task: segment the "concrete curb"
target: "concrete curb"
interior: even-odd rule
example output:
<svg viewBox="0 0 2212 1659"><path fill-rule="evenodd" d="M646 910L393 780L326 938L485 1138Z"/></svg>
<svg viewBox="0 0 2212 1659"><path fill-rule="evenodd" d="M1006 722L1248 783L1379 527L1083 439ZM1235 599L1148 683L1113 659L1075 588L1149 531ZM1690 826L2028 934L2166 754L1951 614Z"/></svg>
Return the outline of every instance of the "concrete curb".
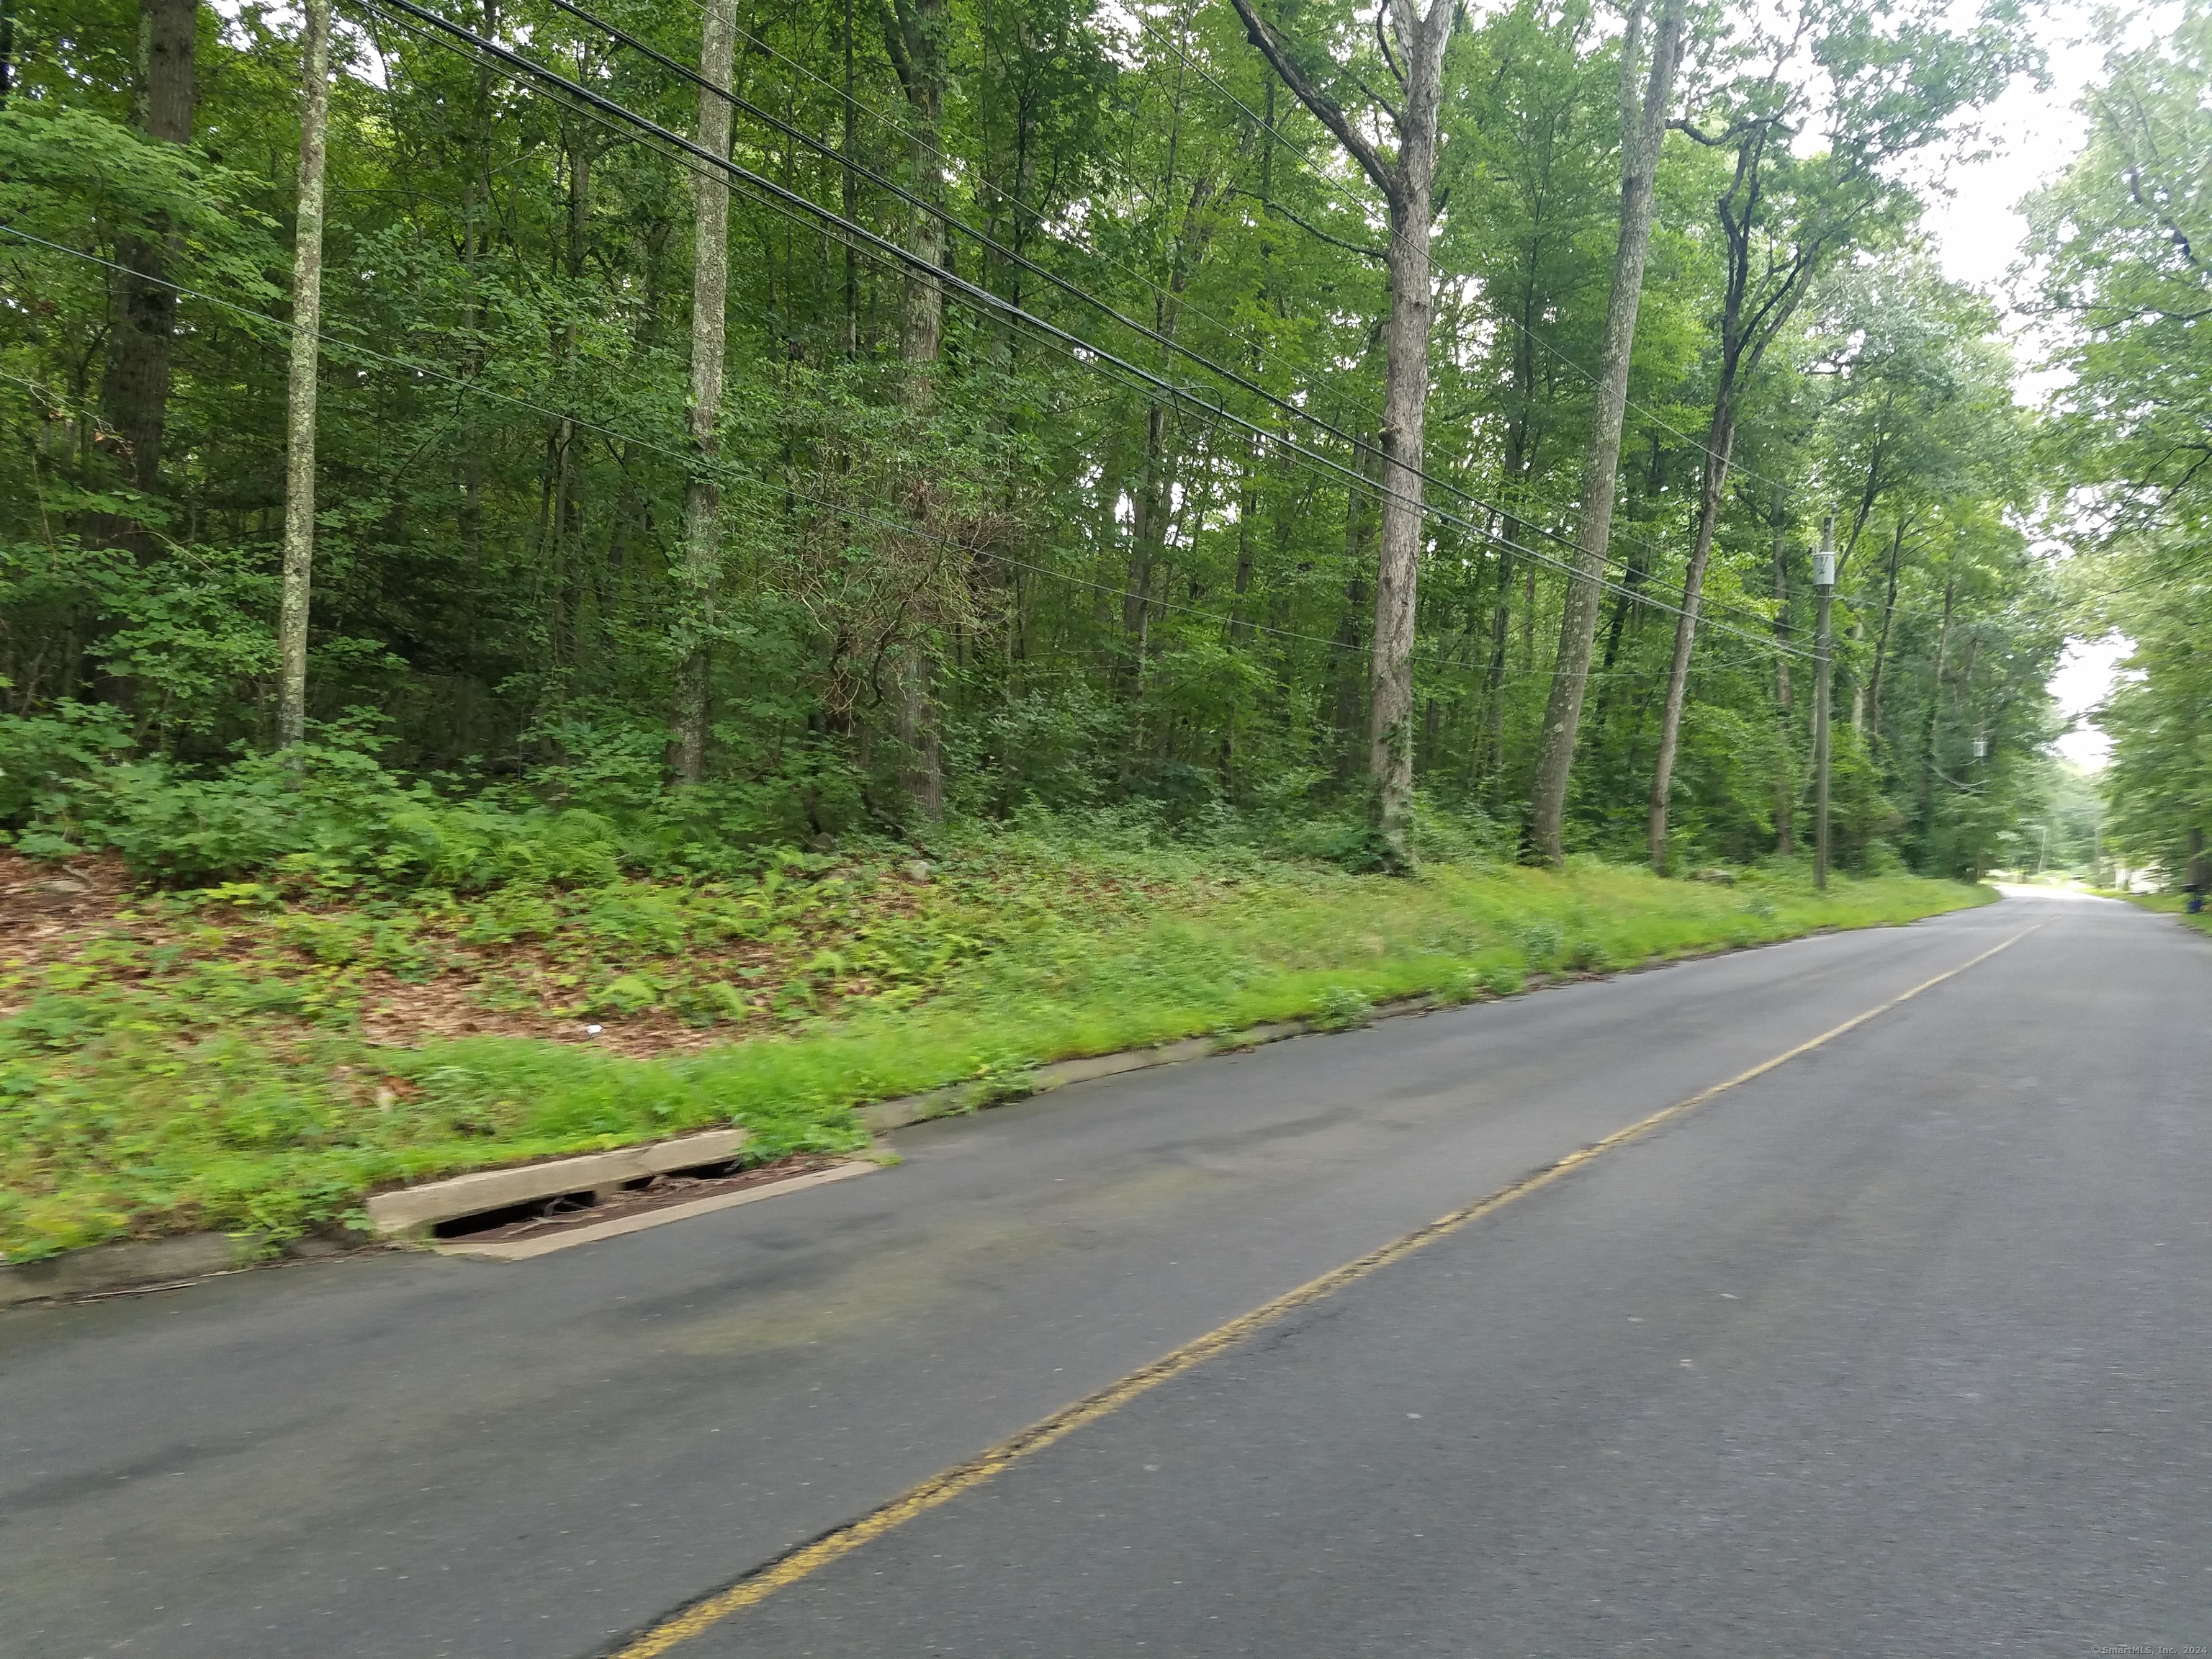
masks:
<svg viewBox="0 0 2212 1659"><path fill-rule="evenodd" d="M569 1248L642 1231L670 1223L874 1172L880 1166L869 1161L843 1164L747 1188L624 1217L535 1239L474 1243L463 1240L435 1243L430 1247L441 1255L479 1257L509 1262L527 1260Z"/></svg>
<svg viewBox="0 0 2212 1659"><path fill-rule="evenodd" d="M856 1116L872 1133L879 1134L936 1118L962 1115L1052 1091L1069 1085L1240 1051L1291 1037L1340 1029L1304 1020L1291 1020L1253 1027L1224 1035L1189 1038L1152 1047L1052 1062L1004 1077L981 1079L857 1107ZM1376 1006L1368 1017L1370 1021L1425 1012L1461 1004L1436 996L1423 996Z"/></svg>
<svg viewBox="0 0 2212 1659"><path fill-rule="evenodd" d="M607 1152L477 1171L370 1196L365 1205L374 1234L382 1240L421 1237L439 1223L537 1201L586 1193L598 1196L630 1182L677 1170L732 1161L744 1146L749 1131L735 1127L711 1130Z"/></svg>
<svg viewBox="0 0 2212 1659"><path fill-rule="evenodd" d="M198 1233L143 1240L123 1240L79 1249L41 1261L0 1267L0 1308L34 1300L84 1295L108 1290L196 1279L248 1265L255 1254L246 1243L220 1233Z"/></svg>

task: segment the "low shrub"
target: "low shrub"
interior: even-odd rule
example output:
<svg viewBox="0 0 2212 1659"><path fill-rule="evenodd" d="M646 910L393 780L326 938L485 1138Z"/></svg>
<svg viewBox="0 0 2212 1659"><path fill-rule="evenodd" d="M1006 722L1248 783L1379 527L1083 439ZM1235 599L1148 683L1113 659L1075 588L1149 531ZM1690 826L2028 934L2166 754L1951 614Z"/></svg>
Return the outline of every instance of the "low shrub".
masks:
<svg viewBox="0 0 2212 1659"><path fill-rule="evenodd" d="M383 763L384 740L368 720L340 722L283 754L245 753L219 768L192 768L158 757L117 759L129 741L112 711L65 705L52 717L0 717L0 833L33 857L113 851L143 880L192 888L264 875L291 885L481 893L510 884L604 885L624 872L728 876L756 871L784 857L807 826L789 807L795 793L833 793L844 781L835 766L796 763L793 774L763 784L723 781L678 789L662 784L660 758L637 741L617 738L541 768L528 781L465 792L456 780L405 775Z"/></svg>
<svg viewBox="0 0 2212 1659"><path fill-rule="evenodd" d="M34 856L60 856L73 849L65 837L43 826L41 819L64 817L71 797L130 749L133 740L121 712L112 708L64 701L46 714L0 716L0 826L27 825L37 840L23 849Z"/></svg>
<svg viewBox="0 0 2212 1659"><path fill-rule="evenodd" d="M1360 991L1347 986L1332 986L1322 992L1310 1023L1316 1029L1325 1030L1341 1030L1358 1028L1371 1023L1374 1012L1373 1000Z"/></svg>

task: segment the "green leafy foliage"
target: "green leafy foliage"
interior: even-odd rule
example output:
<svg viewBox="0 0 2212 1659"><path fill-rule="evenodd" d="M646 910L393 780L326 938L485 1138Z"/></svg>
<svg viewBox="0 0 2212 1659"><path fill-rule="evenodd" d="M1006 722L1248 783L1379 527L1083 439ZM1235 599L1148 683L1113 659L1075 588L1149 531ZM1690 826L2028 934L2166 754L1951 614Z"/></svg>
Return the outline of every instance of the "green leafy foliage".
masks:
<svg viewBox="0 0 2212 1659"><path fill-rule="evenodd" d="M2212 525L2212 476L2205 467L2206 434L2212 428L2212 351L2203 319L2212 312L2212 7L2191 0L2166 38L2127 44L2118 16L2105 19L2106 75L2084 97L2091 130L2086 149L2061 179L2028 204L2045 305L2072 325L2055 356L2067 377L2050 441L2074 486L2068 527L2087 554L2071 572L2076 625L2091 636L2117 634L2134 647L2099 722L2114 740L2101 832L2085 864L2157 870L2172 886L2186 880L2191 836L2212 820L2212 753L2204 718L2211 682L2203 641L2212 605L2204 545Z"/></svg>
<svg viewBox="0 0 2212 1659"><path fill-rule="evenodd" d="M688 176L406 38L372 68L343 41L333 96L309 687L324 734L295 766L258 760L272 733L296 40L283 14L202 11L191 144L162 143L133 125L136 23L128 6L21 0L21 65L0 123L0 713L37 722L112 709L131 763L37 805L0 775L0 823L55 849L109 847L172 883L245 877L485 890L628 872L744 873L769 848L910 830L927 821L922 748L954 816L1146 808L1177 829L1224 815L1267 823L1352 870L1383 860L1366 826L1376 511L1372 451L1386 291L1370 242L1374 209L1347 179L1303 159L1326 135L1263 71L1232 13L1202 8L1172 27L1083 0L951 9L945 15L947 210L996 246L952 233L959 270L1008 303L1209 390L1194 402L1106 373L1002 313L948 304L927 397L915 395L902 343L902 275L741 197L733 210L720 539L702 572L680 544L690 471ZM1960 871L1998 853L2033 791L1973 775L1960 750L2003 726L1999 754L2027 757L2042 713L2021 684L2048 665L2033 575L2013 531L2039 483L2020 463L2025 426L1987 303L1943 282L1910 246L1916 156L2027 65L2011 9L1923 1L1701 15L1689 103L1661 159L1658 223L1633 365L1617 535L1568 842L1620 857L1637 846L1706 432L1721 391L1716 328L1734 267L1713 216L1756 140L1746 233L1771 340L1728 396L1738 410L1678 771L1675 839L1683 867L1774 848L1806 807L1805 664L1785 704L1770 643L1802 652L1809 627L1804 564L1823 507L1847 526L1838 681L1887 803L1841 844L1849 861L1879 842L1922 867ZM1468 18L1450 49L1426 492L1437 516L1414 618L1426 857L1513 856L1551 676L1618 213L1618 33L1582 4L1531 2ZM799 14L752 19L754 99L836 153L903 177L908 104L876 20L862 9L848 141L842 42ZM147 489L122 452L113 267L155 247L175 283L159 476ZM1285 18L1318 75L1363 100L1389 73L1354 13ZM842 210L838 161L742 115L737 155ZM667 788L669 711L680 665L698 653L708 676L704 776ZM495 26L517 50L571 66L592 57L590 31L526 0ZM605 92L684 126L684 91L629 55L608 60ZM618 20L681 60L696 52L696 12L618 7ZM1948 574L1963 623L1989 636L1937 673ZM864 188L849 205L872 228L908 234L895 196ZM1296 448L1206 412L1209 398L1285 427ZM374 708L384 744L346 735L349 710Z"/></svg>
<svg viewBox="0 0 2212 1659"><path fill-rule="evenodd" d="M741 785L672 792L635 744L592 742L598 733L570 727L571 757L540 770L530 788L457 793L449 780L406 775L386 768L378 754L389 742L368 719L339 723L281 755L248 752L222 766L185 765L157 757L118 761L131 742L115 710L64 703L46 715L0 717L0 825L15 821L20 847L50 857L67 849L116 852L140 877L185 885L264 874L289 885L477 892L513 884L587 887L611 883L621 871L739 872L777 860L804 864L811 854L773 848L776 831L792 827Z"/></svg>
<svg viewBox="0 0 2212 1659"><path fill-rule="evenodd" d="M268 302L281 295L266 273L283 264L278 246L267 234L273 222L251 206L259 182L245 174L210 165L187 148L156 142L82 104L15 98L0 110L0 219L64 240L75 234L90 216L106 235L156 240L173 236L192 258L196 270L241 301ZM0 258L27 258L20 242Z"/></svg>

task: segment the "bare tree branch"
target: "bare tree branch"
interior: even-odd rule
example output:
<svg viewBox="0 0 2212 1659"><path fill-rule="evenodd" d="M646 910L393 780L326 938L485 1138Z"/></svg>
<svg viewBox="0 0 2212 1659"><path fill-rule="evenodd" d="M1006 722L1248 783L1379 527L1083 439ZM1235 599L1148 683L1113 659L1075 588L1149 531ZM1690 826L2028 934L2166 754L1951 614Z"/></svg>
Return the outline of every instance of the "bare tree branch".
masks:
<svg viewBox="0 0 2212 1659"><path fill-rule="evenodd" d="M1388 249L1352 241L1320 228L1280 203L1260 196L1254 192L1239 189L1232 192L1260 203L1263 210L1280 216L1316 239L1362 257L1378 261L1387 261Z"/></svg>
<svg viewBox="0 0 2212 1659"><path fill-rule="evenodd" d="M1402 133L1405 118L1402 112L1393 102L1374 88L1357 71L1347 68L1346 71L1370 102L1379 107Z"/></svg>
<svg viewBox="0 0 2212 1659"><path fill-rule="evenodd" d="M903 89L911 94L913 81L913 65L904 20L894 10L893 0L877 0L886 50Z"/></svg>
<svg viewBox="0 0 2212 1659"><path fill-rule="evenodd" d="M1376 11L1374 21L1376 36L1386 64L1402 88L1407 84L1406 74L1396 60L1389 42L1386 23L1389 9L1389 0L1382 0Z"/></svg>
<svg viewBox="0 0 2212 1659"><path fill-rule="evenodd" d="M2142 188L2139 168L2131 165L2124 174L2131 198L2143 212L2154 219L2167 233L2171 240L2191 266L2201 271L2208 268L2195 252L2190 240L2179 225L2161 210L2154 206L2146 198Z"/></svg>
<svg viewBox="0 0 2212 1659"><path fill-rule="evenodd" d="M1669 130L1681 132L1702 146L1711 148L1723 148L1735 143L1737 140L1761 125L1771 125L1794 138L1798 131L1778 116L1746 118L1735 123L1717 134L1708 134L1686 118L1670 120L1668 124Z"/></svg>
<svg viewBox="0 0 2212 1659"><path fill-rule="evenodd" d="M1371 181L1395 206L1403 192L1395 169L1353 125L1341 106L1310 78L1290 57L1272 28L1259 16L1252 0L1231 0L1251 41L1297 98L1332 133L1360 165Z"/></svg>

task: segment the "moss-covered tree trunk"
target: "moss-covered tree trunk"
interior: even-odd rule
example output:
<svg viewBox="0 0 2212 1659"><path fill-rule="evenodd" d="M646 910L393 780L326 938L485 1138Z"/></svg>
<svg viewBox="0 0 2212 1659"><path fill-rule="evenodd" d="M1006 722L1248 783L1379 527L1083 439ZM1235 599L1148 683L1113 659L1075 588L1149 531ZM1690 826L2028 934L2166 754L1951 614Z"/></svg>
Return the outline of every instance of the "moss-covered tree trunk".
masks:
<svg viewBox="0 0 2212 1659"><path fill-rule="evenodd" d="M1639 100L1637 81L1645 0L1633 0L1624 44L1620 97L1621 176L1620 221L1582 493L1573 569L1564 600L1558 658L1541 732L1530 813L1530 849L1546 863L1562 861L1565 808L1601 605L1601 580L1610 544L1631 363L1653 216L1656 169L1673 97L1673 82L1684 40L1685 0L1664 0L1652 45L1648 77Z"/></svg>
<svg viewBox="0 0 2212 1659"><path fill-rule="evenodd" d="M303 736L307 685L307 653L314 536L317 400L321 312L322 255L331 22L330 0L305 0L301 74L301 128L292 288L292 322L288 381L285 515L278 641L280 662L277 735L279 746L295 744Z"/></svg>
<svg viewBox="0 0 2212 1659"><path fill-rule="evenodd" d="M689 409L690 468L684 497L682 587L671 768L680 781L696 783L702 777L711 714L711 646L720 562L721 495L719 432L726 363L729 180L720 170L708 167L696 173L694 271ZM734 0L707 0L701 52L702 76L709 85L700 89L696 142L715 156L728 155L732 106L722 94L732 84L735 37Z"/></svg>

